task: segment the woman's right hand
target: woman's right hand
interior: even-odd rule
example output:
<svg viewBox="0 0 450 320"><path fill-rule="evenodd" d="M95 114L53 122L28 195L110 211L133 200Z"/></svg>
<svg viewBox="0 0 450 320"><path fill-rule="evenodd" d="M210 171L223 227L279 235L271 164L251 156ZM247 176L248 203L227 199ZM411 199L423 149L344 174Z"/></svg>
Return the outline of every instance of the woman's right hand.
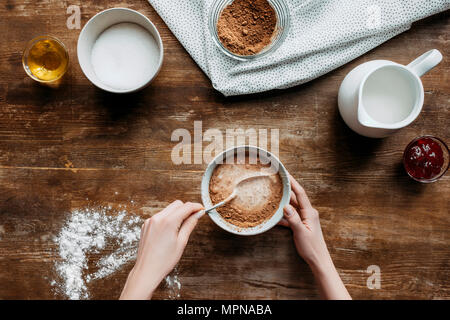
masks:
<svg viewBox="0 0 450 320"><path fill-rule="evenodd" d="M150 299L154 291L167 274L171 272L180 259L188 241L190 235L196 226L199 219L204 213L203 206L197 203L184 203L179 200L173 202L159 213L146 220L142 228L136 262L128 277L120 298L129 300L146 299Z"/></svg>
<svg viewBox="0 0 450 320"><path fill-rule="evenodd" d="M321 228L318 211L312 207L311 203L305 191L293 177L289 176L292 191L290 202L284 209L284 217L279 224L286 227L290 227L293 232L294 242L298 253L308 264L312 270L318 283L321 294L324 298L331 299L351 299L351 298L342 281L334 265L326 245Z"/></svg>

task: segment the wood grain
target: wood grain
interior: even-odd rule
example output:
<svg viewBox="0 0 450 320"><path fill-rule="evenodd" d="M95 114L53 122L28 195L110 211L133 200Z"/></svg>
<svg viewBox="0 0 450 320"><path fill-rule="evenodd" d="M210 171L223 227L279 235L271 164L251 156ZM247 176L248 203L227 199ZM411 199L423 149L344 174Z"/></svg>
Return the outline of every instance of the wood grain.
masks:
<svg viewBox="0 0 450 320"><path fill-rule="evenodd" d="M204 128L233 129L237 128L280 129L280 157L287 168L303 185L320 213L324 234L334 261L352 296L359 299L450 299L450 256L449 175L432 185L420 185L407 177L401 165L402 152L409 141L422 134L432 134L450 142L449 20L446 12L419 22L408 31L344 66L308 84L286 90L241 97L225 98L213 89L209 81L145 0L112 1L6 0L0 6L0 185L0 299L52 299L64 297L53 291L49 281L54 275L53 264L59 257L53 240L71 209L103 205L126 205L130 214L146 215L156 212L176 198L186 201L200 201L200 181L205 165L173 165L170 155L175 143L170 140L173 129L185 128L192 132L194 120L201 120ZM290 231L277 227L262 235L249 238L236 237L221 230L205 217L194 232L177 270L182 285L181 299L317 299L318 294L311 272L295 251ZM125 96L112 95L96 89L84 76L77 62L76 45L79 30L68 30L66 8L71 4L81 5L82 25L93 15L106 8L123 6L138 10L148 16L160 30L165 46L165 59L162 71L152 85L139 93ZM336 100L339 84L350 70L362 62L383 58L406 64L430 48L438 48L444 54L444 62L423 78L426 93L424 111L412 125L386 140L372 140L356 136L341 120L337 110ZM27 41L35 36L48 33L58 36L70 50L70 70L60 88L54 89L40 86L27 77L21 66L21 53ZM92 298L101 299L117 298L132 264L118 272L89 286ZM382 269L381 290L369 290L366 285L368 265L378 265ZM170 288L160 286L154 298L165 299L170 297Z"/></svg>

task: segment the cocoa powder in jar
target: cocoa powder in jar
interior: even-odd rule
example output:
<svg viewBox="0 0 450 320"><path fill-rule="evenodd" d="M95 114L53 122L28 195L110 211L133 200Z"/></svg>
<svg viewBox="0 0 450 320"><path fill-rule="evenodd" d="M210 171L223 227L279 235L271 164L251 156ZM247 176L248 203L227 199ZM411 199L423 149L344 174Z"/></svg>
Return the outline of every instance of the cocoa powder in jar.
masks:
<svg viewBox="0 0 450 320"><path fill-rule="evenodd" d="M271 43L274 34L276 29L277 21L277 16L274 9L267 0L234 0L231 4L224 8L218 20L217 27L218 36L223 45L230 51L238 55L247 56L256 54L260 52Z"/></svg>

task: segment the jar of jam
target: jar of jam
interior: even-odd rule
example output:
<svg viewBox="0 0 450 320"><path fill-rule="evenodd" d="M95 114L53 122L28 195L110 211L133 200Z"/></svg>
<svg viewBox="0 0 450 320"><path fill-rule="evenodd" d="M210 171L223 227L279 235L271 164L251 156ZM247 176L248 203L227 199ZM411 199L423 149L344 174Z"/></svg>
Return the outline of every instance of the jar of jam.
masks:
<svg viewBox="0 0 450 320"><path fill-rule="evenodd" d="M403 163L406 171L410 177L417 181L425 183L430 183L436 181L444 175L449 166L449 150L446 144L439 138L431 136L424 136L414 139L406 148L403 157Z"/></svg>

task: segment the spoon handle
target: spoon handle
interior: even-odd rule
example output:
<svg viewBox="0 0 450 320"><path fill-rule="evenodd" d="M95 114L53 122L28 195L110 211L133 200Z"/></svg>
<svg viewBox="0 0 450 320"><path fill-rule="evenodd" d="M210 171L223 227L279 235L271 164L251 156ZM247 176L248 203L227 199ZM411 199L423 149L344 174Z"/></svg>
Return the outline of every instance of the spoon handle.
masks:
<svg viewBox="0 0 450 320"><path fill-rule="evenodd" d="M222 206L233 199L236 195L236 192L233 192L231 195L222 201L218 203L207 209L205 209L205 213L207 213L221 206Z"/></svg>

